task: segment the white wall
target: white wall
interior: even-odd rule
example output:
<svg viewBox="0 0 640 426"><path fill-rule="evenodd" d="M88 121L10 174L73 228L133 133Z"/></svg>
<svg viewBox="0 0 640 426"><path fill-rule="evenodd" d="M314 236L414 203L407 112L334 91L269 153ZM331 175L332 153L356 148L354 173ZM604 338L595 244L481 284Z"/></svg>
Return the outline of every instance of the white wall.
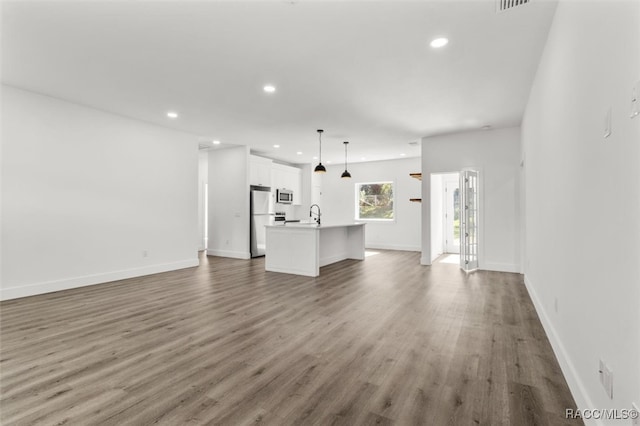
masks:
<svg viewBox="0 0 640 426"><path fill-rule="evenodd" d="M465 168L472 168L479 171L480 190L479 263L480 269L513 272L520 271L520 199L519 190L520 128L508 128L486 131L477 131L422 138L422 171L423 175L422 196L423 202L422 209L422 264L431 264L431 211L429 203L423 201L430 199L430 174L435 173L457 172Z"/></svg>
<svg viewBox="0 0 640 426"><path fill-rule="evenodd" d="M310 197L310 201L311 205L316 204L323 205L322 192L323 178L325 174L321 173L314 173L315 165L311 165L310 168L311 177L310 180L311 188Z"/></svg>
<svg viewBox="0 0 640 426"><path fill-rule="evenodd" d="M238 146L210 151L208 160L209 198L209 230L207 254L219 256L246 259L250 259L250 191L248 162L249 164L249 148L245 146Z"/></svg>
<svg viewBox="0 0 640 426"><path fill-rule="evenodd" d="M3 85L2 120L2 299L20 297L197 265L197 142L194 136Z"/></svg>
<svg viewBox="0 0 640 426"><path fill-rule="evenodd" d="M310 164L300 164L295 165L301 169L301 194L297 195L301 197L301 206L294 206L293 214L292 218L306 220L309 216L309 210L312 203L312 192L313 166Z"/></svg>
<svg viewBox="0 0 640 426"><path fill-rule="evenodd" d="M529 99L522 127L522 138L525 157L526 205L525 209L526 235L525 281L579 408L630 408L632 400L640 404L640 200L640 117L630 118L631 87L640 79L640 1L598 2L564 1L559 4ZM604 360L614 371L614 400L607 397L598 380L598 359ZM605 110L612 108L612 135L606 139L602 138ZM631 424L630 421L611 421L610 424Z"/></svg>
<svg viewBox="0 0 640 426"><path fill-rule="evenodd" d="M395 211L396 221L387 223L368 222L365 228L365 246L371 248L420 251L420 239L421 215L419 203L410 202L408 198L420 198L420 181L410 177L409 173L420 171L420 158L414 158L404 159L351 164L347 167L352 176L352 179L341 179L341 175L344 170L344 165L338 166L327 166L327 173L322 176L321 203L323 224L353 222L355 218L355 183L394 181L395 205Z"/></svg>

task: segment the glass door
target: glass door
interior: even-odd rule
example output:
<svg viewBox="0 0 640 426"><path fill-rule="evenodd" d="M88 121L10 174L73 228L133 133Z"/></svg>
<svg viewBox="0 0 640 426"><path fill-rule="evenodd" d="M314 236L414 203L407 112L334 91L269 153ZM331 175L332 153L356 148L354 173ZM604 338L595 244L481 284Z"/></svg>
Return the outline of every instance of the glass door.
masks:
<svg viewBox="0 0 640 426"><path fill-rule="evenodd" d="M461 215L460 216L460 267L467 272L478 268L478 172L474 171L462 171L460 175Z"/></svg>

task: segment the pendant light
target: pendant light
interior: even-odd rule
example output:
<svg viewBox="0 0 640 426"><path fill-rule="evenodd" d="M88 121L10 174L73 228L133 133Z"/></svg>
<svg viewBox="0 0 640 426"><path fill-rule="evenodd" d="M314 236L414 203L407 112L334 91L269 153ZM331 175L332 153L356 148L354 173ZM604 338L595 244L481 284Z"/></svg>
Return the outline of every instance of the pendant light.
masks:
<svg viewBox="0 0 640 426"><path fill-rule="evenodd" d="M345 171L342 173L341 178L351 178L351 174L348 172L347 167L347 147L349 143L350 142L346 141L344 143L343 141L345 148Z"/></svg>
<svg viewBox="0 0 640 426"><path fill-rule="evenodd" d="M319 135L319 164L315 167L314 172L319 173L324 173L326 172L326 168L322 165L321 160L321 136L323 132L322 128L317 130L317 131Z"/></svg>

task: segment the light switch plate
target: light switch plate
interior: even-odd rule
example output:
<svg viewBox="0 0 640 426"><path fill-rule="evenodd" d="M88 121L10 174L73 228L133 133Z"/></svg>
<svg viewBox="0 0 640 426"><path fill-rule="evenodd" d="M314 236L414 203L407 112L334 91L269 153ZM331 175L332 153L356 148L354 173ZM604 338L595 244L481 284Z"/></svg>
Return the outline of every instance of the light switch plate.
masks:
<svg viewBox="0 0 640 426"><path fill-rule="evenodd" d="M608 367L604 361L599 360L599 379L607 395L611 399L613 399L613 371Z"/></svg>
<svg viewBox="0 0 640 426"><path fill-rule="evenodd" d="M611 128L611 107L609 107L606 112L605 114L604 129L604 135L603 133L604 138L606 138L610 136L612 131Z"/></svg>
<svg viewBox="0 0 640 426"><path fill-rule="evenodd" d="M607 366L605 364L606 378L606 389L605 389L609 398L609 399L613 399L614 395L613 394L613 379L614 379L612 370Z"/></svg>

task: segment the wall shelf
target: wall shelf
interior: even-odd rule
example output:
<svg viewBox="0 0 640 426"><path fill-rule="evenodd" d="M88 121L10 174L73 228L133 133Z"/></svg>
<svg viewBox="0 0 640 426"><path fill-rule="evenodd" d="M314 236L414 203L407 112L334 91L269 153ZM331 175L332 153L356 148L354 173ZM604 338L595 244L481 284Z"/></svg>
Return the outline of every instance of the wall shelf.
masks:
<svg viewBox="0 0 640 426"><path fill-rule="evenodd" d="M422 179L422 173L409 173L410 177L417 179L421 181ZM410 198L409 201L412 202L416 202L421 203L423 199L419 198Z"/></svg>

